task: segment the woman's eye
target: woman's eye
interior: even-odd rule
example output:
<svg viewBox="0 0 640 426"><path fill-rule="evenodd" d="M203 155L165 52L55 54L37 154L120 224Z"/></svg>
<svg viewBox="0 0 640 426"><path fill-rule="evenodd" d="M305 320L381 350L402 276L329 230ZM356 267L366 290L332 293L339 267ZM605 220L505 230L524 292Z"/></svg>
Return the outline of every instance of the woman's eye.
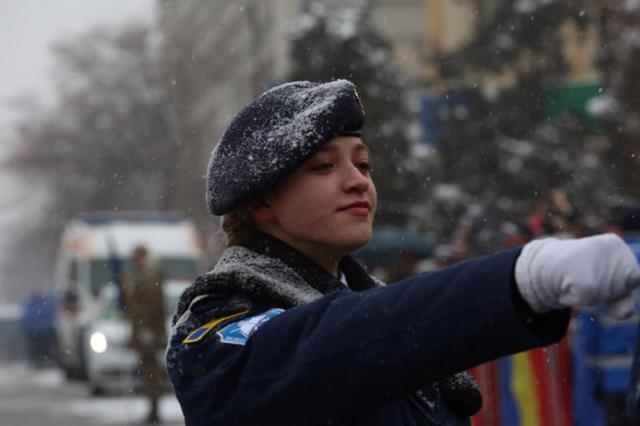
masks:
<svg viewBox="0 0 640 426"><path fill-rule="evenodd" d="M370 172L373 170L373 167L371 163L367 161L362 161L364 162L358 162L356 165L361 171Z"/></svg>
<svg viewBox="0 0 640 426"><path fill-rule="evenodd" d="M312 169L312 170L317 171L329 170L330 169L333 167L333 163L327 162L323 162L325 163L320 163L313 166Z"/></svg>

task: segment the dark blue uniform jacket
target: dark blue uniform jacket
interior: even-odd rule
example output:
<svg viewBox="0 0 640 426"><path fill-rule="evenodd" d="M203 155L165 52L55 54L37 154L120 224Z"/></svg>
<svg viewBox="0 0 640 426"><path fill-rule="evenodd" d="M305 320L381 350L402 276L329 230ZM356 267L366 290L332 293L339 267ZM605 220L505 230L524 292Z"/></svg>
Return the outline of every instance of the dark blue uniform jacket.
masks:
<svg viewBox="0 0 640 426"><path fill-rule="evenodd" d="M510 251L471 261L437 272L417 276L390 286L376 287L350 257L340 265L349 283L349 289L298 252L279 242L267 239L246 249L228 249L214 270L201 278L183 296L176 316L167 354L167 368L188 425L350 425L387 426L469 424L468 416L446 401L437 383L453 374L501 356L558 341L564 335L570 314L568 309L537 316L532 313L517 291L513 277L514 263L520 251Z"/></svg>

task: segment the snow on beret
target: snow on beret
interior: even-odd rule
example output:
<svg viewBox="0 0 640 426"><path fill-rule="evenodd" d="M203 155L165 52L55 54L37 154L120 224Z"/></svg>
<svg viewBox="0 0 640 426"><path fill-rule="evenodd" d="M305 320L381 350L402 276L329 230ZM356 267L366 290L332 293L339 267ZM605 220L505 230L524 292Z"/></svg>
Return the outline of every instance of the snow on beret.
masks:
<svg viewBox="0 0 640 426"><path fill-rule="evenodd" d="M315 153L328 141L339 135L358 135L364 122L364 112L355 85L347 80L339 80L326 83L298 82L285 83L270 89L255 100L234 117L213 152L208 165L206 198L209 210L213 215L221 215L231 211L271 188L283 178L290 174Z"/></svg>

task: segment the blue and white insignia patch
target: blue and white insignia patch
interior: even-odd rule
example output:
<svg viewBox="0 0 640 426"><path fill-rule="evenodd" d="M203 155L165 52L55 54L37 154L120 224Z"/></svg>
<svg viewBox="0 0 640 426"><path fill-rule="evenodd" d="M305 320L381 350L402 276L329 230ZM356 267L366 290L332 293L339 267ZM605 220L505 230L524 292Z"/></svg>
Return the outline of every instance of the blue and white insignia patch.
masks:
<svg viewBox="0 0 640 426"><path fill-rule="evenodd" d="M244 345L249 337L259 329L265 323L283 312L283 309L276 308L255 316L243 319L237 322L229 324L217 332L217 334L221 342L226 343L240 345Z"/></svg>

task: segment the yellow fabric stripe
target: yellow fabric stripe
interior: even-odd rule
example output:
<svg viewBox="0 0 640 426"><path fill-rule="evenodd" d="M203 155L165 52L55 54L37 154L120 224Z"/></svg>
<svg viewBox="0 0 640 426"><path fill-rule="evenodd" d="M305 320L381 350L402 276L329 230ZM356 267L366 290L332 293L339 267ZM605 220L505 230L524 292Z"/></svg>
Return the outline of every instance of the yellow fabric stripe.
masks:
<svg viewBox="0 0 640 426"><path fill-rule="evenodd" d="M512 373L511 388L518 408L520 420L520 426L540 426L541 424L539 417L539 403L533 369L527 353L518 353L512 357L512 365L513 369Z"/></svg>
<svg viewBox="0 0 640 426"><path fill-rule="evenodd" d="M207 323L190 333L181 343L186 344L197 342L201 340L208 332L222 322L232 318L240 316L246 314L249 310L243 310L243 311L220 318L215 319ZM192 338L195 335L202 330L202 333L196 337Z"/></svg>

